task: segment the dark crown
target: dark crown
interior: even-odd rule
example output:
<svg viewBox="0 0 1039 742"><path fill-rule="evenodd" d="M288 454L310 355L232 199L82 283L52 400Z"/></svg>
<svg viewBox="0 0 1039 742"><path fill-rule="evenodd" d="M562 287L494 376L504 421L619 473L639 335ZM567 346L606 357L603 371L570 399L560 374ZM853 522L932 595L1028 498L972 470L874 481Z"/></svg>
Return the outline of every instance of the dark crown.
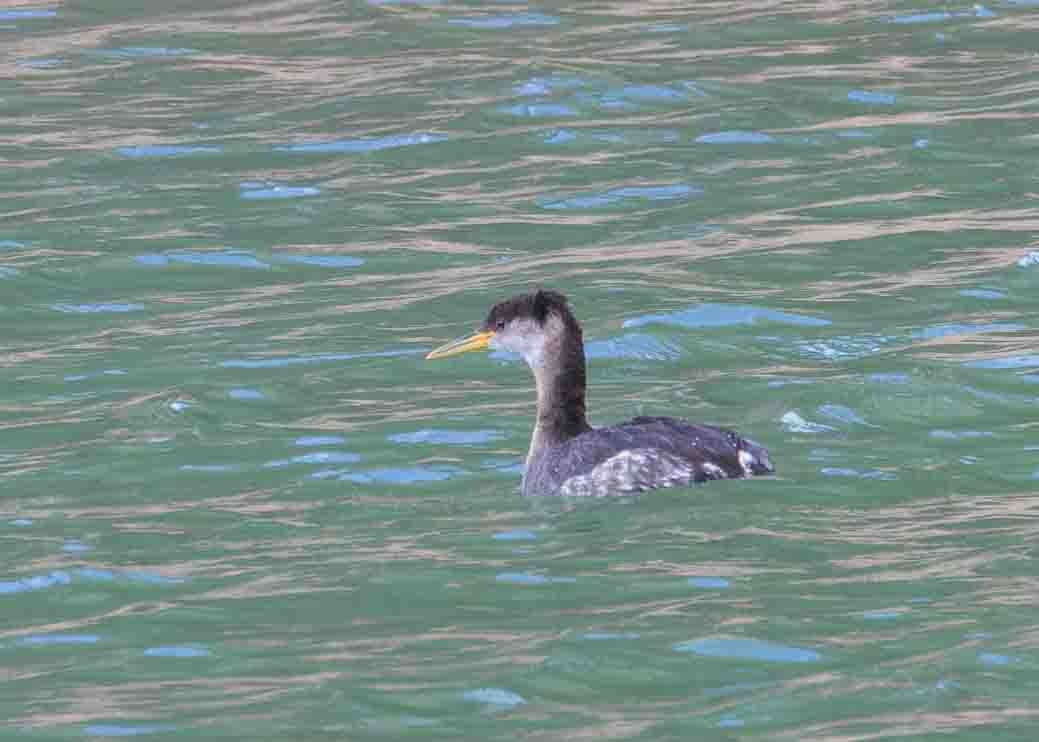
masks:
<svg viewBox="0 0 1039 742"><path fill-rule="evenodd" d="M574 321L565 296L555 291L540 289L534 292L517 296L500 302L492 307L485 322L485 328L491 330L496 329L499 321L509 322L518 318L530 318L543 325L550 314L556 314L565 320L568 324Z"/></svg>

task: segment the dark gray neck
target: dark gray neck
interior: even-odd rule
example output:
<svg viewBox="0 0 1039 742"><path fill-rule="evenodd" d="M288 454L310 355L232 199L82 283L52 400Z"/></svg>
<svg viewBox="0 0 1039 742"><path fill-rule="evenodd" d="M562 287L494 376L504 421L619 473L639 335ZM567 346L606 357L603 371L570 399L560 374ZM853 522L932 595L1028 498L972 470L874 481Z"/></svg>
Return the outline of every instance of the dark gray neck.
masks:
<svg viewBox="0 0 1039 742"><path fill-rule="evenodd" d="M550 334L546 341L541 364L533 368L537 389L537 419L528 456L528 463L540 450L559 444L592 429L586 420L585 403L586 374L582 333L579 326L571 320L572 324L559 323L558 331Z"/></svg>

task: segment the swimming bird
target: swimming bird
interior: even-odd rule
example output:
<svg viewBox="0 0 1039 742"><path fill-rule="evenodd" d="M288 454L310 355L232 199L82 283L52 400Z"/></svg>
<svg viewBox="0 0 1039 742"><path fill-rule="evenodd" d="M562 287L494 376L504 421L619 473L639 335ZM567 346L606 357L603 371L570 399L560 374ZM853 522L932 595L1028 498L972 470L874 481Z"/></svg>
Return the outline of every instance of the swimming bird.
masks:
<svg viewBox="0 0 1039 742"><path fill-rule="evenodd" d="M704 481L775 473L765 448L726 429L667 417L640 417L615 425L593 428L586 419L585 395L586 383L585 360L582 330L563 295L546 289L507 299L493 306L477 333L442 345L429 353L426 359L438 359L475 350L502 349L518 353L534 373L537 396L537 415L523 477L522 490L524 495L601 496L630 494L657 488L686 485Z"/></svg>

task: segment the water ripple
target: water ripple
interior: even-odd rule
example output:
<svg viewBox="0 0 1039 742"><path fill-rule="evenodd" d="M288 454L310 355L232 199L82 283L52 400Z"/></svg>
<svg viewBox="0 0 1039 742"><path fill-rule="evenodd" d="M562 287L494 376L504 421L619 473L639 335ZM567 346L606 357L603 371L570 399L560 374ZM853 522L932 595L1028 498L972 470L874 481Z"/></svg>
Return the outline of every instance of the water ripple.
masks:
<svg viewBox="0 0 1039 742"><path fill-rule="evenodd" d="M654 186L631 186L612 189L605 191L564 197L554 196L543 196L538 198L537 202L540 207L552 210L591 209L636 202L670 201L692 198L703 194L703 188L682 183Z"/></svg>
<svg viewBox="0 0 1039 742"><path fill-rule="evenodd" d="M349 353L323 354L308 356L285 356L273 358L241 359L233 359L220 362L219 366L223 368L242 368L246 369L279 368L300 365L313 365L368 358L393 357L398 356L422 354L426 351L407 349L409 350L380 351Z"/></svg>
<svg viewBox="0 0 1039 742"><path fill-rule="evenodd" d="M161 646L144 649L143 655L149 657L190 658L205 657L211 654L209 650L204 648L185 646Z"/></svg>
<svg viewBox="0 0 1039 742"><path fill-rule="evenodd" d="M51 308L62 313L75 314L126 313L142 311L145 309L145 305L133 303L94 303L76 304L58 303L51 305Z"/></svg>
<svg viewBox="0 0 1039 742"><path fill-rule="evenodd" d="M349 139L273 146L274 151L298 153L365 153L448 141L448 136L427 133L415 133L364 139Z"/></svg>
<svg viewBox="0 0 1039 742"><path fill-rule="evenodd" d="M485 687L464 692L462 697L466 700L504 708L511 708L517 706L526 704L526 700L518 694L502 688Z"/></svg>
<svg viewBox="0 0 1039 742"><path fill-rule="evenodd" d="M452 18L448 20L449 24L476 29L505 29L519 27L533 27L554 26L560 24L560 17L541 13L516 13L489 16Z"/></svg>
<svg viewBox="0 0 1039 742"><path fill-rule="evenodd" d="M229 251L179 251L162 254L146 254L137 256L135 260L141 265L154 266L165 266L171 263L179 263L193 265L258 269L269 270L271 265L259 260L250 253L242 251Z"/></svg>
<svg viewBox="0 0 1039 742"><path fill-rule="evenodd" d="M748 638L712 637L674 644L675 651L696 653L703 656L752 661L761 661L773 663L809 663L818 662L821 658L820 654L812 650L800 648Z"/></svg>
<svg viewBox="0 0 1039 742"><path fill-rule="evenodd" d="M202 154L220 154L223 150L218 146L206 146L198 145L194 146L182 145L141 145L137 146L126 146L117 148L116 152L125 157L138 159L143 158L160 158Z"/></svg>
<svg viewBox="0 0 1039 742"><path fill-rule="evenodd" d="M763 144L774 143L776 140L770 135L764 132L746 131L722 131L697 136L695 142L705 144Z"/></svg>
<svg viewBox="0 0 1039 742"><path fill-rule="evenodd" d="M659 324L695 328L710 328L762 322L770 322L813 327L830 325L831 321L821 318L784 312L763 307L742 305L701 304L688 309L666 314L653 314L627 320L623 323L625 327L639 327L651 324Z"/></svg>
<svg viewBox="0 0 1039 742"><path fill-rule="evenodd" d="M854 90L847 93L847 99L852 102L879 105L894 105L896 102L896 96L892 94L861 90Z"/></svg>
<svg viewBox="0 0 1039 742"><path fill-rule="evenodd" d="M498 430L474 430L470 431L437 429L424 429L406 433L391 434L387 436L387 440L394 443L436 445L480 445L502 440L505 436L503 432Z"/></svg>
<svg viewBox="0 0 1039 742"><path fill-rule="evenodd" d="M320 195L321 191L319 188L310 186L291 186L273 183L263 184L247 182L240 184L239 192L242 199L249 200L277 200L303 198Z"/></svg>
<svg viewBox="0 0 1039 742"><path fill-rule="evenodd" d="M14 9L0 10L0 20L15 20L37 18L46 18L57 17L57 11L51 9L35 8L22 8Z"/></svg>
<svg viewBox="0 0 1039 742"><path fill-rule="evenodd" d="M43 634L41 635L33 635L22 637L18 643L27 646L43 646L86 645L95 644L100 641L100 636L92 634Z"/></svg>
<svg viewBox="0 0 1039 742"><path fill-rule="evenodd" d="M656 361L672 361L678 359L681 355L681 349L675 344L660 340L650 335L638 333L628 333L617 338L586 342L585 347L586 356L591 359L604 358Z"/></svg>
<svg viewBox="0 0 1039 742"><path fill-rule="evenodd" d="M496 111L518 117L531 118L568 117L579 115L577 111L566 104L550 103L521 103L498 107Z"/></svg>
<svg viewBox="0 0 1039 742"><path fill-rule="evenodd" d="M503 572L495 576L495 582L520 585L572 584L576 582L576 578L572 577L556 577L523 572Z"/></svg>
<svg viewBox="0 0 1039 742"><path fill-rule="evenodd" d="M93 737L129 737L163 733L175 731L176 727L168 725L136 724L90 724L83 728L85 735Z"/></svg>

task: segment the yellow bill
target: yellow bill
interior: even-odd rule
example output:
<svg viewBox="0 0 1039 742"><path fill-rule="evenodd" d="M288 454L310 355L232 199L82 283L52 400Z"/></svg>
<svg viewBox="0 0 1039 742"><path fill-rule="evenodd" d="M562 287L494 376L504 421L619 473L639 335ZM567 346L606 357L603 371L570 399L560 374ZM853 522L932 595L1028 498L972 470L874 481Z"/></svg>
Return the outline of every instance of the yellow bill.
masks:
<svg viewBox="0 0 1039 742"><path fill-rule="evenodd" d="M490 341L496 334L492 331L484 331L449 342L433 350L425 356L427 360L433 360L467 352L479 350L486 350L489 346Z"/></svg>

